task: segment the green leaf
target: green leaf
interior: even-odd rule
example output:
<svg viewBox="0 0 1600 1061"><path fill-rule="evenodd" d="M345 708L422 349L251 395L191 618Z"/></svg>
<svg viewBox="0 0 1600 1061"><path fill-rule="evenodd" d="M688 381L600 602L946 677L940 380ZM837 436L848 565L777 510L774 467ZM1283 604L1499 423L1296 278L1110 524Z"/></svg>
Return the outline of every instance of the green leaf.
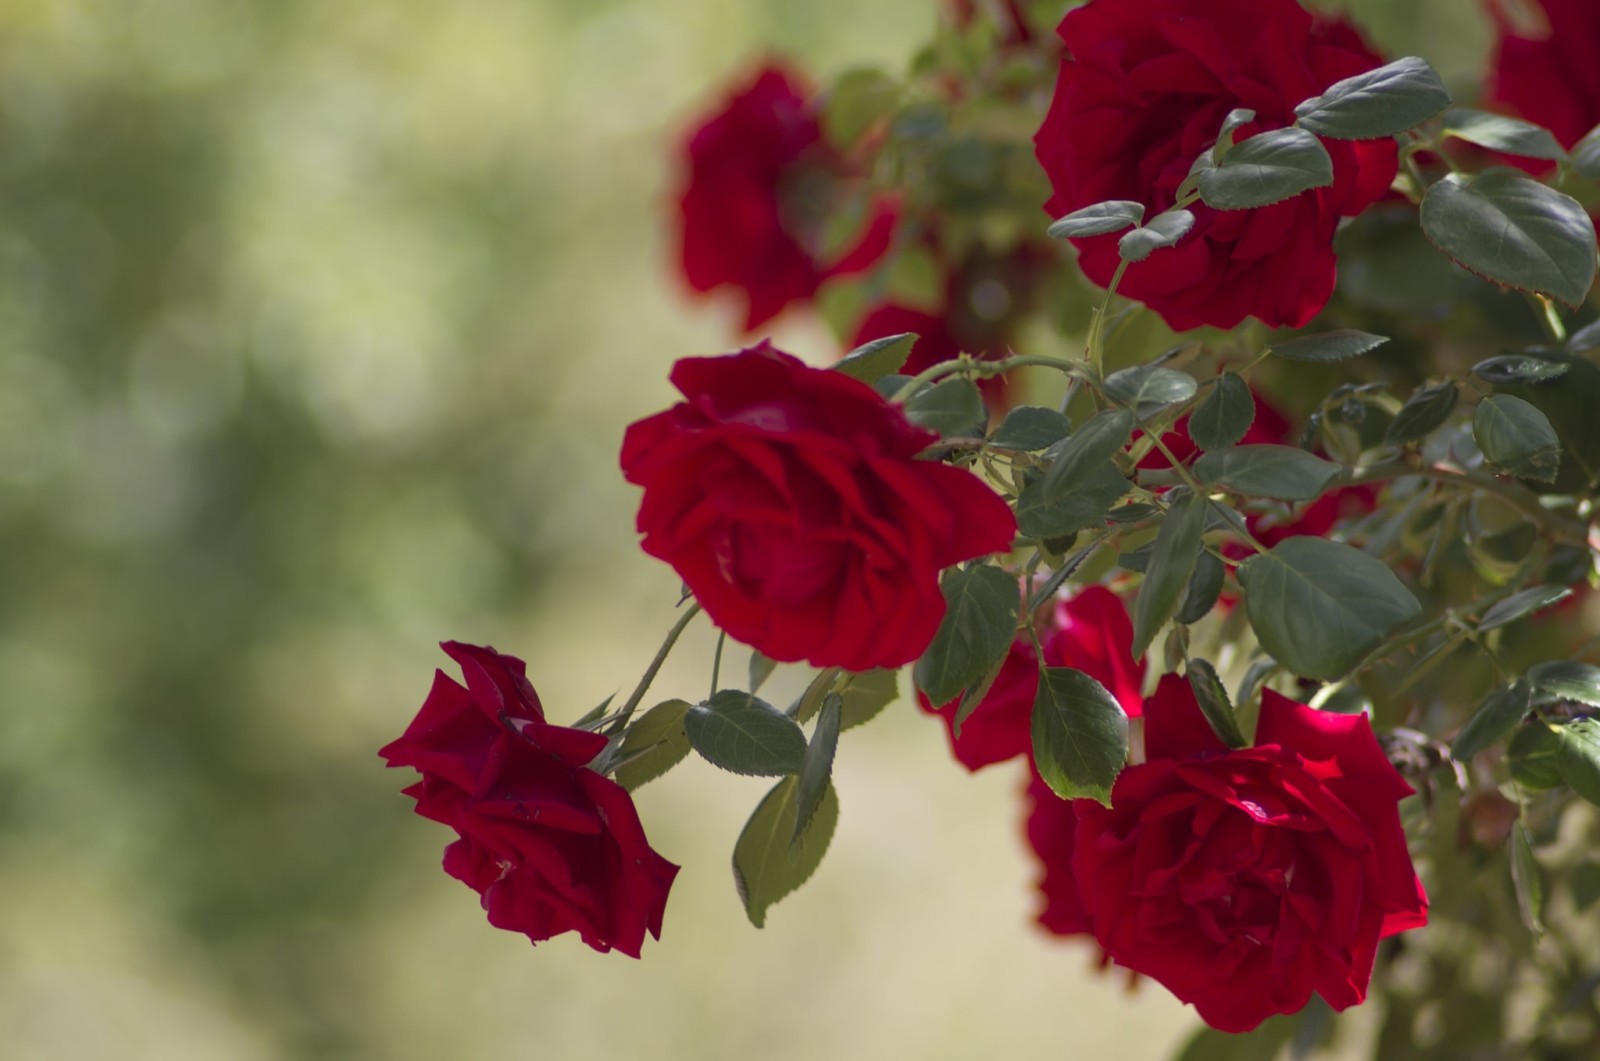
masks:
<svg viewBox="0 0 1600 1061"><path fill-rule="evenodd" d="M906 362L918 337L913 333L900 333L872 340L852 350L833 366L834 370L865 382L872 383L898 372Z"/></svg>
<svg viewBox="0 0 1600 1061"><path fill-rule="evenodd" d="M1241 707L1245 707L1253 702L1268 678L1279 666L1278 662L1269 656L1265 656L1250 665L1242 679L1235 696L1235 703Z"/></svg>
<svg viewBox="0 0 1600 1061"><path fill-rule="evenodd" d="M1555 735L1545 723L1535 720L1521 727L1512 739L1509 749L1509 765L1513 779L1529 792L1540 792L1555 788L1565 783L1557 761L1559 743Z"/></svg>
<svg viewBox="0 0 1600 1061"><path fill-rule="evenodd" d="M714 765L731 772L751 776L775 776L794 773L800 768L806 745L804 734L793 719L746 692L737 690L722 690L706 702L690 708L683 720L689 742L696 751Z"/></svg>
<svg viewBox="0 0 1600 1061"><path fill-rule="evenodd" d="M841 726L842 698L836 693L830 693L825 699L798 775L799 780L796 798L796 816L790 842L798 842L819 806L831 780L831 772Z"/></svg>
<svg viewBox="0 0 1600 1061"><path fill-rule="evenodd" d="M1570 154L1570 159L1573 171L1583 178L1590 181L1600 181L1600 125L1591 130L1574 145Z"/></svg>
<svg viewBox="0 0 1600 1061"><path fill-rule="evenodd" d="M1025 487L1018 499L1016 512L1020 534L1041 540L1069 535L1104 521L1111 506L1129 491L1130 482L1109 462L1099 466L1067 496L1054 501L1046 501L1046 481L1042 478L1036 479Z"/></svg>
<svg viewBox="0 0 1600 1061"><path fill-rule="evenodd" d="M1514 824L1512 841L1511 872L1520 915L1526 927L1535 934L1543 934L1542 913L1544 897L1542 877L1531 848L1531 843L1525 827L1520 821Z"/></svg>
<svg viewBox="0 0 1600 1061"><path fill-rule="evenodd" d="M1349 359L1368 352L1388 341L1387 337L1350 329L1342 329L1334 331L1273 342L1267 347L1271 354L1291 360L1310 362L1329 362Z"/></svg>
<svg viewBox="0 0 1600 1061"><path fill-rule="evenodd" d="M1118 246L1119 256L1127 262L1141 262L1156 250L1175 245L1180 240L1193 228L1194 215L1189 210L1171 209L1157 216L1146 226L1137 228L1121 237Z"/></svg>
<svg viewBox="0 0 1600 1061"><path fill-rule="evenodd" d="M1105 381L1105 391L1113 399L1134 409L1138 420L1143 421L1166 406L1186 401L1194 396L1198 388L1196 381L1187 373L1151 365L1139 365L1112 373Z"/></svg>
<svg viewBox="0 0 1600 1061"><path fill-rule="evenodd" d="M1317 498L1342 467L1292 446L1260 444L1225 448L1204 454L1194 463L1193 472L1203 483L1220 485L1243 494L1292 501L1308 501Z"/></svg>
<svg viewBox="0 0 1600 1061"><path fill-rule="evenodd" d="M1473 435L1486 459L1498 468L1520 478L1549 483L1554 481L1560 468L1561 448L1556 433L1543 413L1527 401L1508 395L1489 396L1479 402L1473 417Z"/></svg>
<svg viewBox="0 0 1600 1061"><path fill-rule="evenodd" d="M1197 622L1208 614L1218 599L1225 583L1226 571L1222 561L1208 552L1202 551L1197 560L1194 571L1186 588L1175 617L1177 622L1185 624Z"/></svg>
<svg viewBox="0 0 1600 1061"><path fill-rule="evenodd" d="M1332 185L1334 177L1332 160L1322 142L1309 131L1293 126L1259 133L1234 145L1217 165L1200 174L1198 184L1202 200L1214 209L1225 210L1251 209L1271 205L1312 189Z"/></svg>
<svg viewBox="0 0 1600 1061"><path fill-rule="evenodd" d="M961 734L962 725L981 704L988 694L1007 662L1009 655L1009 649L1008 654L995 661L982 679L968 686L962 695L952 719L952 733L958 740Z"/></svg>
<svg viewBox="0 0 1600 1061"><path fill-rule="evenodd" d="M1255 120L1258 112L1247 108L1235 108L1226 115L1210 154L1211 166L1203 167L1208 170L1222 161L1232 149L1235 143L1235 134L1239 128Z"/></svg>
<svg viewBox="0 0 1600 1061"><path fill-rule="evenodd" d="M752 651L749 662L748 671L748 689L753 694L757 692L774 671L777 665L775 661L765 656L758 651Z"/></svg>
<svg viewBox="0 0 1600 1061"><path fill-rule="evenodd" d="M1457 384L1451 380L1418 388L1397 413L1385 431L1384 440L1387 444L1397 445L1422 439L1445 423L1458 403L1459 393Z"/></svg>
<svg viewBox="0 0 1600 1061"><path fill-rule="evenodd" d="M1525 157L1555 161L1565 158L1567 154L1549 130L1533 123L1469 108L1453 108L1444 114L1442 134L1492 149Z"/></svg>
<svg viewBox="0 0 1600 1061"><path fill-rule="evenodd" d="M613 693L594 708L587 712L572 724L572 728L588 730L594 730L599 722L604 719L609 706L617 694Z"/></svg>
<svg viewBox="0 0 1600 1061"><path fill-rule="evenodd" d="M691 706L686 701L675 699L660 703L635 720L628 728L618 750L618 763L613 772L615 780L630 792L665 773L688 755L691 746L684 727L684 719Z"/></svg>
<svg viewBox="0 0 1600 1061"><path fill-rule="evenodd" d="M807 722L817 714L826 695L832 692L842 669L837 667L827 667L818 672L801 695L790 707L786 713L799 724Z"/></svg>
<svg viewBox="0 0 1600 1061"><path fill-rule="evenodd" d="M873 719L898 697L898 669L882 668L855 674L849 685L842 693L841 726L847 730Z"/></svg>
<svg viewBox="0 0 1600 1061"><path fill-rule="evenodd" d="M1495 385L1523 383L1538 384L1553 381L1567 374L1571 366L1564 362L1550 361L1525 355L1501 355L1484 360L1474 365L1472 372L1480 378Z"/></svg>
<svg viewBox="0 0 1600 1061"><path fill-rule="evenodd" d="M893 113L899 102L901 91L898 83L882 71L868 67L858 67L846 71L836 79L822 101L820 111L820 125L827 142L841 153L847 152L870 127Z"/></svg>
<svg viewBox="0 0 1600 1061"><path fill-rule="evenodd" d="M1576 909L1581 913L1600 899L1600 862L1587 861L1575 867L1571 879L1571 893Z"/></svg>
<svg viewBox="0 0 1600 1061"><path fill-rule="evenodd" d="M1521 591L1494 604L1483 615L1478 624L1479 633L1486 632L1504 626L1556 604L1571 595L1572 591L1569 587L1554 585L1540 585Z"/></svg>
<svg viewBox="0 0 1600 1061"><path fill-rule="evenodd" d="M1133 413L1123 409L1106 409L1093 416L1073 435L1065 441L1042 479L1042 498L1052 502L1064 499L1110 461L1130 440L1134 422Z"/></svg>
<svg viewBox="0 0 1600 1061"><path fill-rule="evenodd" d="M1430 187L1421 206L1421 224L1426 235L1443 254L1470 271L1497 284L1548 295L1574 307L1581 306L1595 277L1595 230L1585 210L1576 200L1520 173L1496 168L1471 178L1452 173Z"/></svg>
<svg viewBox="0 0 1600 1061"><path fill-rule="evenodd" d="M1217 737L1231 748L1243 748L1249 745L1243 734L1225 688L1210 663L1202 659L1189 659L1185 665L1186 676L1202 711Z"/></svg>
<svg viewBox="0 0 1600 1061"><path fill-rule="evenodd" d="M1078 670L1062 667L1045 667L1042 672L1033 709L1031 726L1034 762L1043 780L1062 799L1092 798L1109 807L1111 789L1126 760L1128 748L1128 721L1116 699L1097 680Z"/></svg>
<svg viewBox="0 0 1600 1061"><path fill-rule="evenodd" d="M934 705L942 705L958 697L966 686L984 676L994 660L1006 654L1014 637L1020 604L1019 589L1016 577L992 565L948 569L941 579L941 588L948 608L932 642L915 665L912 677Z"/></svg>
<svg viewBox="0 0 1600 1061"><path fill-rule="evenodd" d="M1171 506L1158 531L1150 561L1134 606L1132 656L1136 659L1145 653L1160 628L1173 614L1195 568L1201 549L1201 538L1205 522L1206 500L1186 491Z"/></svg>
<svg viewBox="0 0 1600 1061"><path fill-rule="evenodd" d="M943 437L951 437L981 434L987 415L980 391L972 381L958 377L951 377L918 391L904 405L905 416L912 422L935 431Z"/></svg>
<svg viewBox="0 0 1600 1061"><path fill-rule="evenodd" d="M1496 690L1487 697L1459 733L1451 746L1451 757L1460 762L1465 762L1511 734L1526 716L1530 708L1532 689L1527 682L1520 680L1510 685Z"/></svg>
<svg viewBox="0 0 1600 1061"><path fill-rule="evenodd" d="M1538 664L1528 670L1526 678L1538 692L1560 699L1582 703L1592 706L1600 706L1600 667L1569 660L1553 660Z"/></svg>
<svg viewBox="0 0 1600 1061"><path fill-rule="evenodd" d="M803 884L815 872L831 840L839 815L837 796L831 783L827 786L820 801L798 841L791 842L795 818L799 778L792 776L784 778L764 797L744 827L733 851L733 869L736 887L752 925L762 928L769 908Z"/></svg>
<svg viewBox="0 0 1600 1061"><path fill-rule="evenodd" d="M1050 237L1059 239L1082 238L1107 234L1140 224L1145 214L1145 206L1137 201L1113 200L1093 204L1072 212L1058 219L1048 227L1047 233Z"/></svg>
<svg viewBox="0 0 1600 1061"><path fill-rule="evenodd" d="M1237 444L1248 431L1255 417L1255 401L1248 386L1241 377L1232 372L1224 372L1216 381L1210 393L1190 415L1187 428L1191 439L1201 450L1218 450Z"/></svg>
<svg viewBox="0 0 1600 1061"><path fill-rule="evenodd" d="M1028 451L1043 450L1068 436L1071 426L1070 420L1063 414L1053 409L1037 406L1018 406L1010 411L989 440L991 444L1007 448Z"/></svg>
<svg viewBox="0 0 1600 1061"><path fill-rule="evenodd" d="M1294 109L1301 127L1319 135L1346 140L1375 139L1403 132L1433 117L1451 103L1450 95L1436 71L1422 58L1406 57L1379 68L1335 83L1318 96L1305 101Z"/></svg>
<svg viewBox="0 0 1600 1061"><path fill-rule="evenodd" d="M1565 783L1580 796L1591 803L1600 805L1600 719L1582 718L1567 724L1556 727L1554 731L1557 740L1556 765Z"/></svg>
<svg viewBox="0 0 1600 1061"><path fill-rule="evenodd" d="M1237 576L1245 592L1246 613L1262 647L1280 663L1301 676L1327 681L1340 679L1398 627L1419 617L1420 603L1382 562L1350 546L1315 537L1303 536L1283 540L1266 553L1251 557L1238 567Z"/></svg>

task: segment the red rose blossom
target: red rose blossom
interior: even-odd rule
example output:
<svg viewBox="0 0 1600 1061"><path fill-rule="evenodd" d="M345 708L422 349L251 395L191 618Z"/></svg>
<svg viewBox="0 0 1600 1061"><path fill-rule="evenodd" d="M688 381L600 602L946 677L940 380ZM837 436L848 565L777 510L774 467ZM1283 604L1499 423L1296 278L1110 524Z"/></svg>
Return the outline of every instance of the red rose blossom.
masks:
<svg viewBox="0 0 1600 1061"><path fill-rule="evenodd" d="M659 939L665 904L678 867L650 849L630 795L617 783L586 767L608 742L601 734L548 724L522 660L482 647L447 641L442 647L461 667L466 687L437 671L430 694L403 735L379 751L390 767L409 766L421 771L423 779L403 791L416 799L416 813L454 828L459 838L445 849L444 869L479 893L491 924L527 935L535 943L572 930L597 951L617 950L638 958L646 930Z"/></svg>
<svg viewBox="0 0 1600 1061"><path fill-rule="evenodd" d="M1129 717L1139 717L1142 709L1141 689L1147 664L1132 657L1133 626L1121 598L1103 585L1089 585L1055 606L1039 636L1048 666L1077 668L1095 678L1115 696ZM919 690L917 700L924 711L939 715L946 724L953 756L970 771L1031 753L1031 717L1038 686L1038 660L1026 634L1014 642L993 687L963 723L959 739L955 733L954 719L960 699L935 708Z"/></svg>
<svg viewBox="0 0 1600 1061"><path fill-rule="evenodd" d="M1600 122L1600 33L1600 5L1591 0L1535 0L1545 17L1545 26L1528 27L1528 32L1518 32L1503 2L1492 0L1489 4L1498 32L1487 85L1486 101L1548 128L1563 146L1570 148Z"/></svg>
<svg viewBox="0 0 1600 1061"><path fill-rule="evenodd" d="M722 109L698 124L683 147L688 162L679 203L681 261L684 276L695 290L706 293L725 286L742 292L747 301L744 329L751 332L794 302L809 299L826 278L866 270L886 252L895 222L895 212L886 202L875 202L852 247L830 256L822 248L825 227L838 207L835 184L845 175L843 162L826 144L800 78L776 64L768 64L728 96Z"/></svg>
<svg viewBox="0 0 1600 1061"><path fill-rule="evenodd" d="M1049 111L1035 139L1036 154L1054 189L1045 208L1055 217L1106 199L1136 200L1152 215L1173 205L1195 158L1214 143L1225 116L1236 107L1254 109L1257 119L1236 131L1236 140L1292 123L1294 107L1335 82L1378 66L1382 61L1346 22L1310 14L1292 0L1093 0L1067 14L1057 30L1067 48ZM1177 244L1129 267L1118 291L1155 309L1175 331L1208 325L1230 328L1252 315L1273 327L1304 325L1327 303L1335 284L1332 238L1340 219L1358 214L1384 194L1397 172L1396 144L1388 138L1369 141L1323 141L1333 161L1335 183L1256 210L1218 211L1196 202L1194 229ZM1074 240L1085 275L1105 287L1119 263L1117 234Z"/></svg>
<svg viewBox="0 0 1600 1061"><path fill-rule="evenodd" d="M931 640L946 610L937 576L950 565L1010 548L1016 529L1011 509L972 472L915 457L938 436L907 421L900 409L866 384L837 372L811 368L766 343L728 356L680 359L670 377L687 400L628 427L620 455L624 477L645 489L637 521L644 551L671 564L718 627L773 659L860 670L899 666L918 658Z"/></svg>
<svg viewBox="0 0 1600 1061"><path fill-rule="evenodd" d="M1113 789L1110 809L1090 800L1072 800L1076 823L1030 822L1030 834L1047 861L1046 884L1051 913L1063 929L1089 931L1115 963L1161 982L1215 1028L1246 1032L1271 1015L1301 1010L1315 990L1337 1011L1364 1001L1379 939L1427 923L1427 901L1409 856L1396 805L1413 791L1387 760L1364 716L1325 714L1265 690L1255 746L1235 751L1220 743L1206 722L1185 679L1169 674L1145 706L1145 762L1125 768ZM1041 800L1034 813L1059 816L1059 806ZM1070 857L1059 837L1073 832Z"/></svg>

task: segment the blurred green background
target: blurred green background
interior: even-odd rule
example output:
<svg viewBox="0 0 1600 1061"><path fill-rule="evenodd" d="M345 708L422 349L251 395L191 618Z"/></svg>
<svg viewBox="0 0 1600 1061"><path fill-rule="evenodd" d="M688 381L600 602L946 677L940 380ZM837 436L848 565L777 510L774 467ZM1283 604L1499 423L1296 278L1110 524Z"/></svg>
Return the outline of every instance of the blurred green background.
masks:
<svg viewBox="0 0 1600 1061"><path fill-rule="evenodd" d="M941 729L902 704L845 742L836 774L845 816L820 874L757 931L747 926L726 864L734 837L765 786L690 764L640 794L654 846L682 866L661 941L637 963L563 938L537 948L488 926L473 894L437 868L448 831L416 818L374 750L401 730L424 696L444 637L484 642L523 656L554 720L569 720L635 679L670 620L677 580L634 548L634 494L614 469L622 426L671 400L664 374L674 358L732 348L732 308L689 306L673 276L666 230L670 147L719 85L766 48L797 56L820 80L865 60L898 72L935 24L933 0L711 0L558 2L377 0L12 0L0 5L0 939L0 1055L10 1058L956 1058L1070 1052L1096 1058L1160 1056L1194 1024L1160 988L1094 975L1088 949L1034 933L1017 772L968 777L947 759ZM1476 4L1357 5L1391 52L1426 50L1448 75L1471 76L1483 43ZM704 683L711 646L704 628L688 639L656 688L694 696ZM790 319L778 342L820 362L838 351L817 324Z"/></svg>

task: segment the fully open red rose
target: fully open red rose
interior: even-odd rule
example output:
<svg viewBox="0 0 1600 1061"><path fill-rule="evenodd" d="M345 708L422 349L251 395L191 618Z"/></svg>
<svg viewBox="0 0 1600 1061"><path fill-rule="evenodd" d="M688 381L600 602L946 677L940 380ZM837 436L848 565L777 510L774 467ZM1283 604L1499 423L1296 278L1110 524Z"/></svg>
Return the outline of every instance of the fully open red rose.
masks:
<svg viewBox="0 0 1600 1061"><path fill-rule="evenodd" d="M617 950L638 958L646 930L659 939L665 903L678 868L649 847L630 795L618 784L585 766L607 745L602 735L547 723L522 661L486 648L450 641L441 647L461 666L466 687L438 671L428 697L404 734L378 753L392 766L411 766L422 773L422 780L403 791L417 800L416 813L454 828L459 838L445 849L444 870L479 892L491 925L526 934L535 943L572 930L597 951Z"/></svg>
<svg viewBox="0 0 1600 1061"><path fill-rule="evenodd" d="M728 356L679 360L670 378L687 400L628 427L620 460L626 480L645 488L637 523L644 551L671 564L718 627L773 659L860 670L900 666L917 658L930 642L946 610L938 573L956 563L1009 548L1017 530L1010 508L971 472L916 457L937 435L908 422L901 411L866 384L837 372L815 369L765 343Z"/></svg>
<svg viewBox="0 0 1600 1061"><path fill-rule="evenodd" d="M729 95L720 111L698 123L684 147L687 162L678 213L682 269L691 287L702 293L725 287L740 291L747 300L744 329L751 332L793 302L809 299L827 277L863 271L886 252L896 219L888 202L875 202L852 245L831 253L824 249L827 225L839 208L836 184L845 175L843 162L826 144L800 78L778 65L767 65Z"/></svg>
<svg viewBox="0 0 1600 1061"><path fill-rule="evenodd" d="M1516 27L1503 0L1491 0L1490 6L1498 31L1485 100L1550 129L1563 146L1570 148L1600 122L1600 26L1600 5L1591 0L1536 0L1545 15L1545 26Z"/></svg>
<svg viewBox="0 0 1600 1061"><path fill-rule="evenodd" d="M1132 624L1121 598L1103 585L1090 585L1055 606L1039 636L1048 666L1078 668L1097 680L1115 696L1129 717L1138 717L1142 710L1141 689L1145 672L1145 660L1132 658ZM1038 686L1038 662L1030 639L1025 634L1014 643L991 690L962 724L960 736L956 737L954 721L960 698L936 709L919 690L917 700L924 711L939 715L946 724L953 756L970 771L1031 753L1031 716Z"/></svg>
<svg viewBox="0 0 1600 1061"><path fill-rule="evenodd" d="M1292 123L1294 106L1337 81L1380 65L1380 59L1348 24L1308 13L1292 0L1094 0L1066 14L1058 30L1067 48L1049 112L1035 139L1036 155L1055 189L1045 208L1055 217L1106 199L1136 200L1152 214L1170 207L1195 158L1214 142L1225 116L1236 107L1253 109L1257 120L1237 130L1236 139ZM1335 183L1256 210L1219 211L1194 203L1195 228L1176 245L1128 268L1119 292L1144 302L1177 331L1204 325L1232 327L1251 315L1274 327L1304 325L1327 303L1335 284L1335 258L1330 243L1340 219L1359 213L1386 192L1397 171L1396 145L1391 138L1371 141L1323 141L1333 160ZM1105 286L1118 265L1117 234L1075 240L1084 274Z"/></svg>
<svg viewBox="0 0 1600 1061"><path fill-rule="evenodd" d="M1048 894L1064 928L1090 931L1115 963L1162 982L1214 1027L1231 1032L1249 1031L1270 1015L1299 1011L1315 990L1337 1011L1364 1000L1379 939L1427 923L1427 902L1408 852L1396 804L1413 791L1386 759L1365 717L1325 714L1265 691L1255 746L1232 751L1214 737L1185 679L1169 674L1145 706L1146 762L1126 768L1114 784L1111 809L1090 800L1076 800L1069 879L1064 872L1065 849L1046 835L1035 845L1053 861Z"/></svg>

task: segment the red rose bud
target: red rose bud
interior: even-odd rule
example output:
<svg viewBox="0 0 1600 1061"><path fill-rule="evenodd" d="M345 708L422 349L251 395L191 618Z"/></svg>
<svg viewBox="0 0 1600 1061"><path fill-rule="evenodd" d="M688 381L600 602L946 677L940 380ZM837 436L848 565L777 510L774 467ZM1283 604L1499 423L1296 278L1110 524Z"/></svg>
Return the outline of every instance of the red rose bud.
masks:
<svg viewBox="0 0 1600 1061"><path fill-rule="evenodd" d="M445 849L444 870L478 892L492 926L524 933L535 943L572 930L597 951L617 950L638 958L646 930L658 939L668 893L679 868L650 849L630 795L618 784L585 766L607 745L605 736L548 723L521 660L481 647L448 641L442 647L461 667L466 687L438 671L429 695L404 734L379 752L391 767L410 766L422 773L422 780L403 791L416 799L416 813L454 828L459 838Z"/></svg>
<svg viewBox="0 0 1600 1061"><path fill-rule="evenodd" d="M670 378L687 400L628 427L620 455L624 477L645 489L637 521L644 551L671 564L718 627L772 659L859 670L900 666L917 658L930 643L946 610L938 574L953 564L1009 549L1017 529L1011 510L979 477L962 469L916 458L937 436L907 421L900 409L865 384L840 373L812 368L764 343L728 356L679 360Z"/></svg>
<svg viewBox="0 0 1600 1061"><path fill-rule="evenodd" d="M752 331L795 302L811 299L824 279L867 269L886 253L896 220L892 206L876 201L850 247L830 255L822 246L829 217L838 210L836 184L845 174L843 161L823 141L817 118L800 79L780 66L768 65L728 96L722 110L700 122L685 142L686 169L678 212L682 273L698 293L731 287L746 299L744 330Z"/></svg>
<svg viewBox="0 0 1600 1061"><path fill-rule="evenodd" d="M1169 674L1145 706L1146 762L1125 768L1113 788L1111 809L1091 800L1072 800L1076 826L1055 825L1062 835L1072 831L1069 883L1064 846L1043 820L1029 832L1047 865L1047 914L1064 929L1090 931L1115 963L1160 981L1212 1026L1228 1032L1248 1032L1269 1016L1300 1011L1315 990L1336 1011L1365 1000L1378 940L1427 923L1427 900L1413 867L1398 814L1398 802L1413 791L1387 760L1364 716L1325 714L1266 690L1254 747L1231 750L1213 734L1184 678ZM1059 811L1047 803L1035 815Z"/></svg>
<svg viewBox="0 0 1600 1061"><path fill-rule="evenodd" d="M1382 61L1344 21L1311 15L1291 0L1095 0L1066 14L1058 30L1070 56L1063 59L1050 110L1035 138L1036 154L1054 189L1045 209L1054 217L1112 198L1142 202L1149 217L1172 206L1195 158L1214 143L1226 115L1236 108L1253 109L1257 119L1236 131L1236 140L1293 123L1295 106L1337 81L1379 66ZM1328 302L1335 283L1334 233L1340 219L1358 214L1385 193L1397 171L1396 144L1389 138L1367 141L1323 141L1333 161L1334 183L1259 209L1219 211L1195 202L1193 230L1176 245L1129 267L1118 291L1149 306L1177 331L1207 325L1230 328L1252 315L1272 327L1302 327ZM1105 287L1118 265L1117 234L1073 240L1085 275Z"/></svg>
<svg viewBox="0 0 1600 1061"><path fill-rule="evenodd" d="M1550 129L1562 146L1570 148L1600 122L1600 32L1600 5L1591 0L1535 0L1545 17L1543 26L1515 27L1503 0L1491 0L1489 5L1497 30L1485 100Z"/></svg>

